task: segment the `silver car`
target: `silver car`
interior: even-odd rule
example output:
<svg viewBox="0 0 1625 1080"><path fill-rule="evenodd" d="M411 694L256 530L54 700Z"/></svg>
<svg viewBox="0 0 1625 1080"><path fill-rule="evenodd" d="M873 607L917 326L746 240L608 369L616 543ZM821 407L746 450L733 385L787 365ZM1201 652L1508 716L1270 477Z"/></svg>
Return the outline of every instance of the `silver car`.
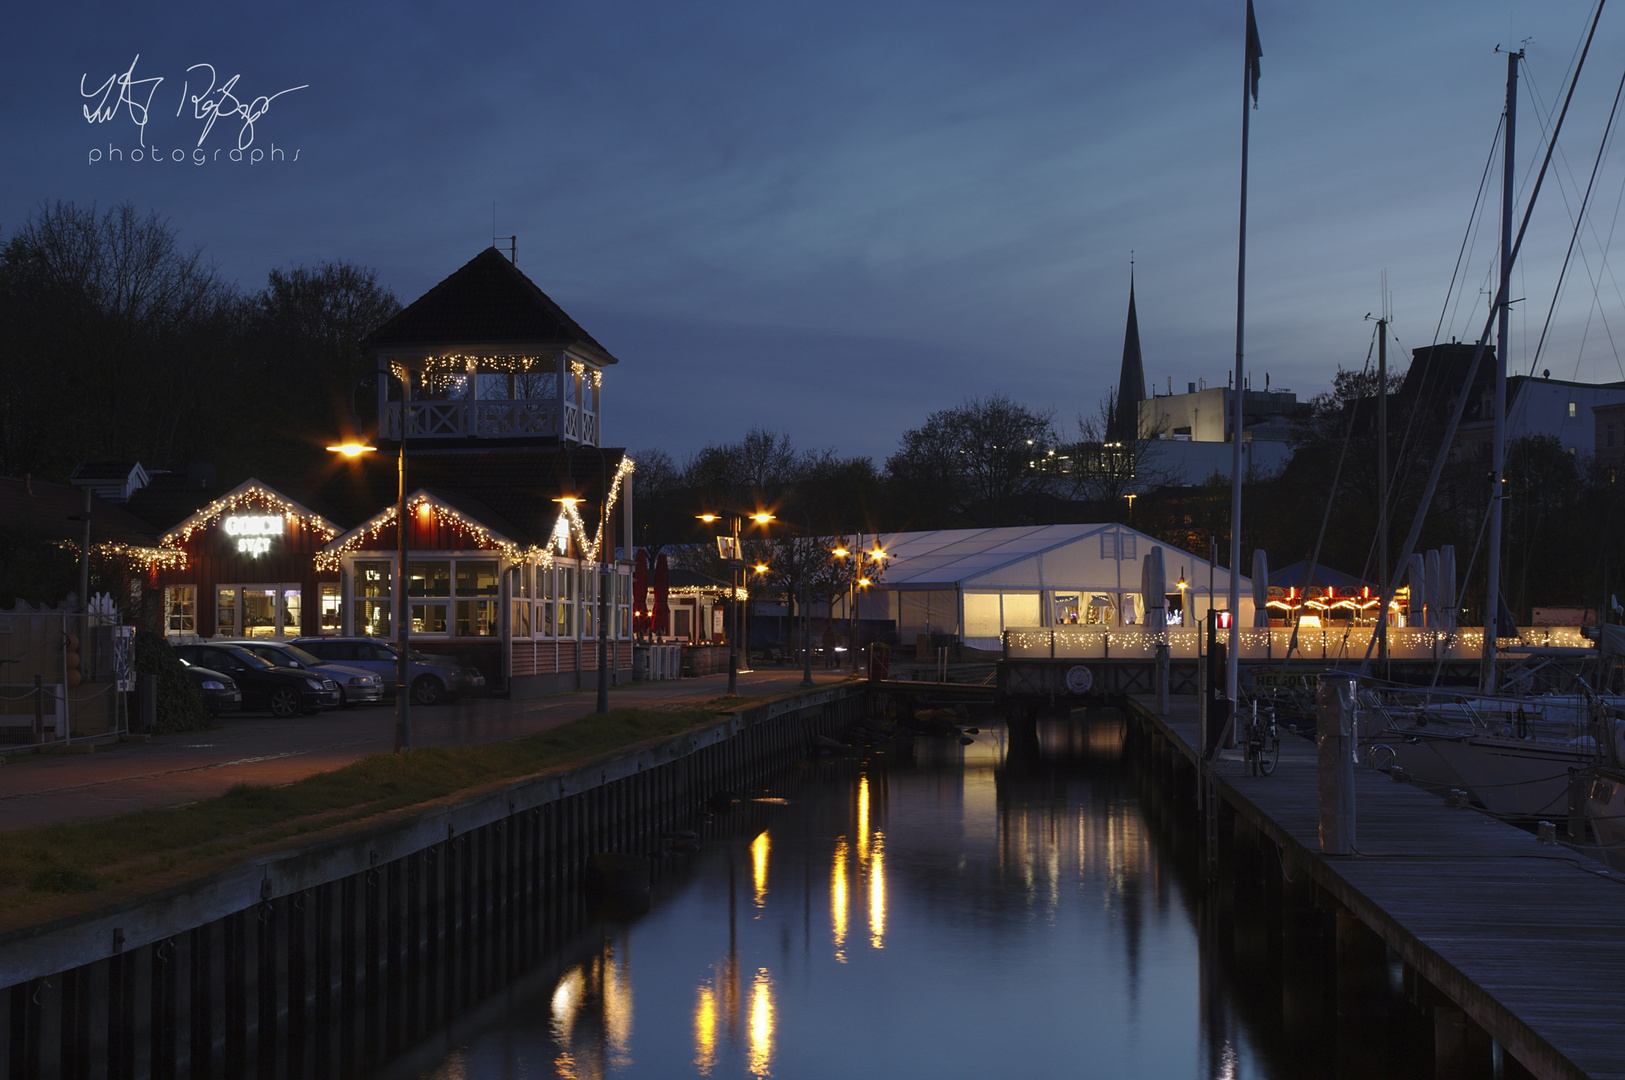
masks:
<svg viewBox="0 0 1625 1080"><path fill-rule="evenodd" d="M376 674L359 666L331 663L294 644L286 644L258 639L239 639L224 643L238 645L257 656L279 666L311 671L331 679L339 686L339 707L349 707L357 704L381 702L384 695L384 681Z"/></svg>
<svg viewBox="0 0 1625 1080"><path fill-rule="evenodd" d="M486 679L478 669L464 666L447 657L419 652L413 648L410 658L409 677L412 699L416 704L433 705L484 687ZM295 639L293 644L320 657L349 666L366 668L384 678L386 693L393 695L398 663L395 645L368 637L319 637Z"/></svg>

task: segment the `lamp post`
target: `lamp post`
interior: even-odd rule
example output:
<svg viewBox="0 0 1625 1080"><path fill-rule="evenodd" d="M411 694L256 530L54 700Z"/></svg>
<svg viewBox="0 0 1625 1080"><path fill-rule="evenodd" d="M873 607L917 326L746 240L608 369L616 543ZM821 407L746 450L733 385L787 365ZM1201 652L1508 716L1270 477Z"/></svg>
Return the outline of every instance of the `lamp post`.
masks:
<svg viewBox="0 0 1625 1080"><path fill-rule="evenodd" d="M611 573L609 555L612 547L608 533L608 508L609 498L607 466L603 448L598 447L601 475L598 569L598 676L594 711L605 716L609 712L608 689L610 674L608 651L608 607ZM553 500L567 509L575 506L581 501L574 488L573 458L576 447L568 449L566 490Z"/></svg>
<svg viewBox="0 0 1625 1080"><path fill-rule="evenodd" d="M738 577L743 567L743 555L740 539L742 519L740 514L729 514L732 542L731 555L726 559L730 573L730 626L728 634L729 660L727 696L736 696L738 691L739 658L738 641L741 618L738 594ZM764 527L774 519L774 514L759 510L747 516L756 524ZM713 524L721 519L721 515L711 512L696 515L697 519L708 524Z"/></svg>
<svg viewBox="0 0 1625 1080"><path fill-rule="evenodd" d="M408 392L406 381L402 379L402 403L401 426L397 459L398 471L397 518L399 603L397 613L397 717L393 752L400 753L411 749L409 667L409 628L410 618L407 575L408 531L406 472L406 428L407 416L405 404ZM365 444L350 442L326 448L351 459L368 452L374 452L376 448Z"/></svg>
<svg viewBox="0 0 1625 1080"><path fill-rule="evenodd" d="M849 650L852 660L852 674L856 676L861 674L859 651L857 647L859 624L857 606L859 589L867 589L872 580L864 574L863 561L866 557L878 564L887 556L880 545L877 533L874 547L870 552L862 552L861 539L851 552L843 546L831 552L838 558L852 556L855 560L849 585L849 599L848 608L850 629L849 634Z"/></svg>

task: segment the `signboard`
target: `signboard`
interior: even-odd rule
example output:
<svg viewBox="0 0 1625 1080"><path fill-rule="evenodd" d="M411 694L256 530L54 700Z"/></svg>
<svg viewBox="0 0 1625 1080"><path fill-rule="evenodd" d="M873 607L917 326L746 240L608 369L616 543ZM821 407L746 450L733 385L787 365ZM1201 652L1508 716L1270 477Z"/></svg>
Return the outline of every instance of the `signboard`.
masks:
<svg viewBox="0 0 1625 1080"><path fill-rule="evenodd" d="M226 535L235 539L238 553L255 557L269 552L272 539L282 535L284 526L283 517L279 514L263 515L235 515L224 518L222 528Z"/></svg>
<svg viewBox="0 0 1625 1080"><path fill-rule="evenodd" d="M1092 671L1084 665L1074 665L1066 671L1065 680L1067 690L1074 694L1085 694L1091 690L1093 683Z"/></svg>

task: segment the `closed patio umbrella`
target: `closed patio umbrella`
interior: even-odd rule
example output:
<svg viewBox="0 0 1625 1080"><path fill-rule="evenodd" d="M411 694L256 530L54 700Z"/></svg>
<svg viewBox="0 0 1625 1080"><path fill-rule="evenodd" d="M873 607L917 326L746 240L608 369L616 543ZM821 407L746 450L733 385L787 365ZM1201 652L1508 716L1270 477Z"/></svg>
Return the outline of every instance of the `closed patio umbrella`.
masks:
<svg viewBox="0 0 1625 1080"><path fill-rule="evenodd" d="M1151 633L1162 633L1165 628L1166 584L1162 547L1150 548L1142 561L1141 590L1145 615L1145 626Z"/></svg>
<svg viewBox="0 0 1625 1080"><path fill-rule="evenodd" d="M1269 583L1267 555L1265 549L1256 549L1253 556L1252 579L1252 593L1255 608L1253 626L1258 627L1265 627L1269 626L1268 608L1268 593Z"/></svg>

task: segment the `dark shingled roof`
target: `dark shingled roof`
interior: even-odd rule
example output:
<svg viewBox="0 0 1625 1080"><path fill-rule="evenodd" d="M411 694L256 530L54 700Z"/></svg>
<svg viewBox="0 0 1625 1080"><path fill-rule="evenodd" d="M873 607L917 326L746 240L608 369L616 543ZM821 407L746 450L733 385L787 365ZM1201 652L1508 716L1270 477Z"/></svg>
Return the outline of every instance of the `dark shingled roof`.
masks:
<svg viewBox="0 0 1625 1080"><path fill-rule="evenodd" d="M408 489L426 491L520 545L547 545L559 511L558 497L568 472L582 501L579 508L590 533L596 531L604 475L612 480L625 450L607 447L602 451L586 446L574 452L554 447L514 447L485 450L419 449L413 445L408 454ZM397 501L396 457L391 452L364 456L332 474L304 503L347 529L355 527Z"/></svg>
<svg viewBox="0 0 1625 1080"><path fill-rule="evenodd" d="M422 347L504 345L534 349L574 347L604 364L616 364L615 358L493 246L485 250L385 323L363 343L378 351L396 347Z"/></svg>
<svg viewBox="0 0 1625 1080"><path fill-rule="evenodd" d="M0 478L0 527L23 531L47 542L66 540L78 543L82 540L83 523L69 519L83 513L84 492L68 485L35 480ZM93 495L91 501L91 534L93 543L108 541L141 546L155 545L155 531L146 521L131 514L123 507Z"/></svg>

